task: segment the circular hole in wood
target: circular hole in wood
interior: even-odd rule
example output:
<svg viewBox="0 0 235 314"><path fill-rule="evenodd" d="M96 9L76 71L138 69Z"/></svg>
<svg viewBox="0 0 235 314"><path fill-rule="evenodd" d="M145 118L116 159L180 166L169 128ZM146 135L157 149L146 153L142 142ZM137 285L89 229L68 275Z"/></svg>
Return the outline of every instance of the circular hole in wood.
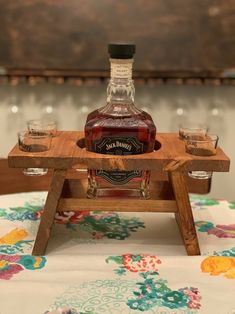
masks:
<svg viewBox="0 0 235 314"><path fill-rule="evenodd" d="M161 147L161 143L159 141L155 140L154 151L156 151L160 149Z"/></svg>
<svg viewBox="0 0 235 314"><path fill-rule="evenodd" d="M86 148L85 147L85 138L82 138L77 141L77 146L82 149ZM155 140L154 151L156 151L160 149L161 147L161 143L159 141Z"/></svg>
<svg viewBox="0 0 235 314"><path fill-rule="evenodd" d="M82 149L86 148L85 147L85 138L82 138L77 141L77 146Z"/></svg>

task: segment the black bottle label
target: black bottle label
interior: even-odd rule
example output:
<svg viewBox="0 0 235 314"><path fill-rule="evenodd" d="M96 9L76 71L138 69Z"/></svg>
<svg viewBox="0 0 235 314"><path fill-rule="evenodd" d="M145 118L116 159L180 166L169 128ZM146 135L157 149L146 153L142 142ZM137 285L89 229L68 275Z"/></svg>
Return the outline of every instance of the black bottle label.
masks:
<svg viewBox="0 0 235 314"><path fill-rule="evenodd" d="M139 154L143 153L143 143L139 142L135 137L127 137L129 138L121 137L103 137L102 140L95 142L95 152L104 154L119 155L126 155ZM96 175L104 178L111 183L115 185L121 185L126 183L130 181L131 179L142 176L142 171L134 170L136 171L124 171L114 170L110 171L102 170L97 170Z"/></svg>

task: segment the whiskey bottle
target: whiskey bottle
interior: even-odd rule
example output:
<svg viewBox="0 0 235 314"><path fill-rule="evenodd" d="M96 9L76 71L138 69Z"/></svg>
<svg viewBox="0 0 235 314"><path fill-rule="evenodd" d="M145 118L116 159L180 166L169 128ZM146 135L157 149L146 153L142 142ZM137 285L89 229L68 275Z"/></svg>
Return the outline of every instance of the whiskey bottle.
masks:
<svg viewBox="0 0 235 314"><path fill-rule="evenodd" d="M85 125L85 136L86 150L103 154L122 155L141 154L153 151L155 142L156 128L152 119L149 114L137 108L134 103L134 98L135 90L132 78L132 74L133 56L135 52L135 45L130 43L112 43L108 45L108 51L110 55L111 71L111 77L107 89L107 104L89 114ZM142 198L149 199L149 189L150 171L139 171L141 170L128 171L88 169L88 187L87 194L88 198L105 197Z"/></svg>

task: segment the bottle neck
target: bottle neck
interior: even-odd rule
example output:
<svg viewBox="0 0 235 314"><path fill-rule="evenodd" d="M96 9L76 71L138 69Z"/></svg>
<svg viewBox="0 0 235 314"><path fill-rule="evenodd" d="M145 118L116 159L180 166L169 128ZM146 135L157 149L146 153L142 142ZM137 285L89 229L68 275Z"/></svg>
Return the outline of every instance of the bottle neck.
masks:
<svg viewBox="0 0 235 314"><path fill-rule="evenodd" d="M132 78L132 71L133 59L110 59L111 65L111 78L108 85L107 90L107 104L102 110L102 112L114 115L126 115L137 114L141 112L135 107L134 102L134 98L135 90Z"/></svg>
<svg viewBox="0 0 235 314"><path fill-rule="evenodd" d="M132 73L133 59L112 59L112 58L110 59L111 75L110 73L111 79L132 79Z"/></svg>

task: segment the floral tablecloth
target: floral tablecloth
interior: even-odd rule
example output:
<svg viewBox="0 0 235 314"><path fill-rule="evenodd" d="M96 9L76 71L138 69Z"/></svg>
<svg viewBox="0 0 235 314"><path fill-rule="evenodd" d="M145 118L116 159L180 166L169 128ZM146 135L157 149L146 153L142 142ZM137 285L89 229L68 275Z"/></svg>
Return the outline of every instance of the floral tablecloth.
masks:
<svg viewBox="0 0 235 314"><path fill-rule="evenodd" d="M173 215L164 213L128 213L106 212L70 212L56 216L46 255L34 257L30 255L46 197L46 192L35 192L0 196L0 314L42 314L46 313L87 314L138 313L231 314L235 314L235 203L222 200L209 199L204 197L191 196L191 202L202 255L191 257L187 256Z"/></svg>

